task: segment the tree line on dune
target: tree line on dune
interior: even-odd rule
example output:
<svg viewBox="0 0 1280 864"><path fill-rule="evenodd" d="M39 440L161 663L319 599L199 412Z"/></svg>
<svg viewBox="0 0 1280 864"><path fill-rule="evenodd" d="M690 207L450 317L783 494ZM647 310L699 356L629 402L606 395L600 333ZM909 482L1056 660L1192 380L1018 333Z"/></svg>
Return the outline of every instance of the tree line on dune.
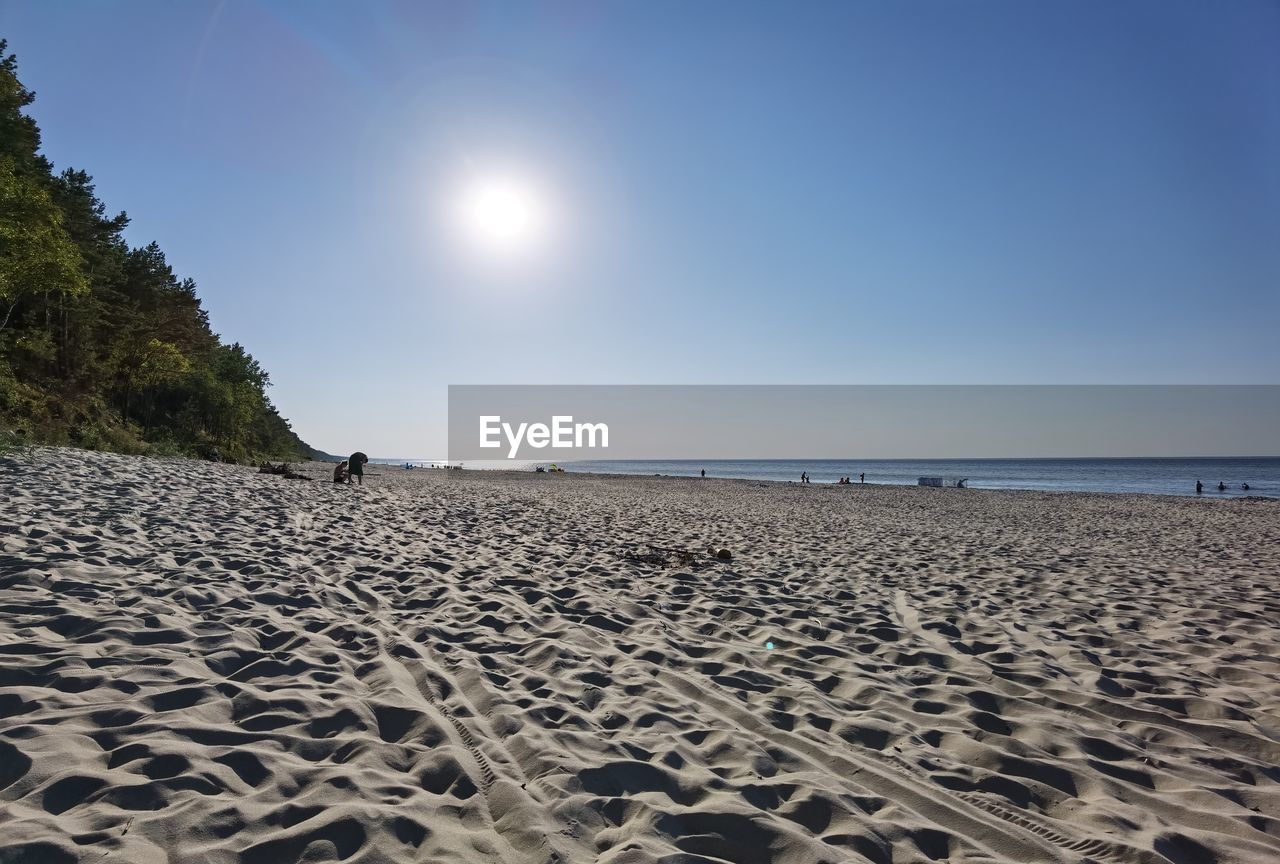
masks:
<svg viewBox="0 0 1280 864"><path fill-rule="evenodd" d="M69 169L57 173L40 151L40 132L34 120L22 113L35 97L18 79L16 59L0 39L0 428L12 439L123 452L197 456L231 461L308 456L315 453L298 438L267 397L268 374L240 344L225 344L212 330L192 280L177 277L156 244L131 249L121 234L129 222L127 214L109 215L86 171Z"/></svg>

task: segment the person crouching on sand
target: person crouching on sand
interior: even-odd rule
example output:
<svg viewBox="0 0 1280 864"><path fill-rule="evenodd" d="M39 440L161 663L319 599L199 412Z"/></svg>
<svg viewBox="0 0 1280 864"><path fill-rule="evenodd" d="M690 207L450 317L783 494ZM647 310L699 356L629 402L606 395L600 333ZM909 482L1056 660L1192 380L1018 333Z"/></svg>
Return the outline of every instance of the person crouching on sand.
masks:
<svg viewBox="0 0 1280 864"><path fill-rule="evenodd" d="M359 485L363 485L363 466L369 461L367 455L361 452L356 452L351 455L348 461L348 475L347 482L351 485L355 478L359 477Z"/></svg>
<svg viewBox="0 0 1280 864"><path fill-rule="evenodd" d="M348 460L344 460L335 467L333 474L333 483L342 483L347 481L348 475Z"/></svg>

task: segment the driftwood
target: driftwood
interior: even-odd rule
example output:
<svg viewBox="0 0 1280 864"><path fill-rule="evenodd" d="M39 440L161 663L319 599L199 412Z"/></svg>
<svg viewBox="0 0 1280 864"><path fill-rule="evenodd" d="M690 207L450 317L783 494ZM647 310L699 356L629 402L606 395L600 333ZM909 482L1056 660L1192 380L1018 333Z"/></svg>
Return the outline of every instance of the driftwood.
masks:
<svg viewBox="0 0 1280 864"><path fill-rule="evenodd" d="M732 553L727 549L711 547L705 553L684 549L665 548L652 544L646 544L651 551L643 553L632 551L623 552L619 557L630 562L661 567L689 567L693 569L702 569L715 560L726 561L732 560Z"/></svg>
<svg viewBox="0 0 1280 864"><path fill-rule="evenodd" d="M260 465L259 473L273 475L281 476L287 479L302 480L312 480L313 478L294 471L289 463L285 462L278 465L275 465L269 462L265 462Z"/></svg>

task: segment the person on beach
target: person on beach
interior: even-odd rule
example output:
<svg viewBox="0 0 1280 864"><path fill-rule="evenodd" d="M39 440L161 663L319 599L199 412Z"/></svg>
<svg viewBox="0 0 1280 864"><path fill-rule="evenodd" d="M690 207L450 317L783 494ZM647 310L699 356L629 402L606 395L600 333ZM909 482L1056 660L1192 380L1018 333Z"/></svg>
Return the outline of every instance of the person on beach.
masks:
<svg viewBox="0 0 1280 864"><path fill-rule="evenodd" d="M360 452L356 452L351 455L348 461L348 476L347 480L348 484L354 483L354 478L359 477L359 485L363 485L363 467L369 460L366 454Z"/></svg>
<svg viewBox="0 0 1280 864"><path fill-rule="evenodd" d="M1202 494L1203 489L1203 485L1201 481L1197 479L1195 486L1196 494Z"/></svg>
<svg viewBox="0 0 1280 864"><path fill-rule="evenodd" d="M860 473L860 483L865 484L865 473Z"/></svg>
<svg viewBox="0 0 1280 864"><path fill-rule="evenodd" d="M1218 491L1223 492L1221 491L1226 491L1226 486L1224 482L1220 481L1218 485Z"/></svg>
<svg viewBox="0 0 1280 864"><path fill-rule="evenodd" d="M1251 487L1248 483L1243 483L1241 487L1243 491L1249 491Z"/></svg>
<svg viewBox="0 0 1280 864"><path fill-rule="evenodd" d="M700 473L702 479L705 479L706 475L706 473L705 469L702 469Z"/></svg>
<svg viewBox="0 0 1280 864"><path fill-rule="evenodd" d="M337 465L333 473L333 483L342 483L347 480L348 470L348 461L344 460Z"/></svg>

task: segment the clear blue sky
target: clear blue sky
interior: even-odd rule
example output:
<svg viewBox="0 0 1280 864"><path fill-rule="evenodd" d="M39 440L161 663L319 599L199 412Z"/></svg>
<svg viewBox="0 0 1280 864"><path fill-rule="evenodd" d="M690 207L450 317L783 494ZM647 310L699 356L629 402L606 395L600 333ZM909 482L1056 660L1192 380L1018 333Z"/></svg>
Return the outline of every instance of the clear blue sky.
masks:
<svg viewBox="0 0 1280 864"><path fill-rule="evenodd" d="M447 383L1280 383L1280 3L1096 2L518 3L0 2L0 27L38 99L32 110L56 166L88 169L109 209L129 211L131 243L159 242L179 274L195 278L217 331L246 345L272 374L274 400L305 440L330 451L430 457L443 452ZM518 266L459 251L457 233L440 211L467 177L501 169L534 180L558 213L554 242Z"/></svg>

